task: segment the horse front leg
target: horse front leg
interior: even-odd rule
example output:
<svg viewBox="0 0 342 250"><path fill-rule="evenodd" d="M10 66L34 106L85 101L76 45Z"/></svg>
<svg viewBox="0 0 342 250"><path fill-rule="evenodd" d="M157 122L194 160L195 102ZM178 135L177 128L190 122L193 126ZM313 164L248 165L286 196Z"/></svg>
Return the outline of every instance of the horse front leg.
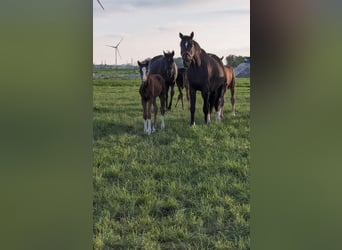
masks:
<svg viewBox="0 0 342 250"><path fill-rule="evenodd" d="M147 105L147 134L151 134L152 129L151 126L151 108L152 104L151 100L148 100Z"/></svg>
<svg viewBox="0 0 342 250"><path fill-rule="evenodd" d="M175 83L171 84L171 92L170 101L168 106L168 110L171 110L173 95L174 97L174 84Z"/></svg>
<svg viewBox="0 0 342 250"><path fill-rule="evenodd" d="M235 115L235 79L234 82L230 88L231 96L232 114L234 117Z"/></svg>
<svg viewBox="0 0 342 250"><path fill-rule="evenodd" d="M164 119L165 109L166 104L165 103L165 95L161 95L160 97L160 101L161 107L160 106L161 118L161 129L164 129L165 127L165 123Z"/></svg>
<svg viewBox="0 0 342 250"><path fill-rule="evenodd" d="M223 117L224 98L225 98L226 87L225 85L219 89L218 92L219 96L218 96L216 101L215 104L216 116L216 120L221 120Z"/></svg>
<svg viewBox="0 0 342 250"><path fill-rule="evenodd" d="M183 98L183 94L181 89L179 86L180 95L182 107L183 111L184 109L184 105Z"/></svg>
<svg viewBox="0 0 342 250"><path fill-rule="evenodd" d="M169 87L170 87L169 84L166 83L166 107L168 103L168 99ZM166 108L169 110L167 106Z"/></svg>
<svg viewBox="0 0 342 250"><path fill-rule="evenodd" d="M188 109L190 109L190 100L189 87L187 87L189 86L185 87L186 91L186 96L188 105Z"/></svg>
<svg viewBox="0 0 342 250"><path fill-rule="evenodd" d="M194 117L195 113L196 97L196 90L192 88L190 88L190 109L191 117L190 126L195 126L195 122Z"/></svg>
<svg viewBox="0 0 342 250"><path fill-rule="evenodd" d="M143 115L144 129L144 133L147 133L147 104L146 102L142 97L141 101L143 108Z"/></svg>

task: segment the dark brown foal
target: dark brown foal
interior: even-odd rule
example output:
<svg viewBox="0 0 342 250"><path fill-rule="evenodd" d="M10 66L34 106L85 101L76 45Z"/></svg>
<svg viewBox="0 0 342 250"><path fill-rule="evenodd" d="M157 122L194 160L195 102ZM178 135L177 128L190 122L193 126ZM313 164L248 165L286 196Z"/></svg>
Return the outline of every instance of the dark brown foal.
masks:
<svg viewBox="0 0 342 250"><path fill-rule="evenodd" d="M139 69L142 82L139 91L143 108L144 130L145 133L150 134L155 131L156 127L156 120L158 108L156 103L156 99L158 96L160 100L161 122L161 129L165 129L165 123L164 119L166 100L166 87L164 78L158 74L150 74L148 71L148 67L149 61L142 63L138 61ZM151 125L151 108L153 104L154 119L152 127Z"/></svg>

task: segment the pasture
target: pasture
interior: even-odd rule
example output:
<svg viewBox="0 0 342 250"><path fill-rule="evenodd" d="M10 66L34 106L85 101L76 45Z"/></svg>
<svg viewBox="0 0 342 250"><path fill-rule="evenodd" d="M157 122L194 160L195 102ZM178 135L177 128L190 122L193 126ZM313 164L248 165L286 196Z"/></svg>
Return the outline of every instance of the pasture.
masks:
<svg viewBox="0 0 342 250"><path fill-rule="evenodd" d="M175 108L178 91L176 86L172 110L165 113L165 130L158 130L150 135L144 134L141 102L139 93L140 79L130 77L139 74L137 70L94 70L95 75L109 76L106 78L95 78L93 82L93 235L93 249L250 249L250 185L249 181L250 143L250 78L237 78L236 87L236 117L231 116L230 92L226 93L224 115L222 122L217 122L213 112L211 124L205 125L202 108L203 102L198 91L195 117L196 127L190 128L190 112L185 98L183 111L180 104ZM156 120L160 129L160 109Z"/></svg>

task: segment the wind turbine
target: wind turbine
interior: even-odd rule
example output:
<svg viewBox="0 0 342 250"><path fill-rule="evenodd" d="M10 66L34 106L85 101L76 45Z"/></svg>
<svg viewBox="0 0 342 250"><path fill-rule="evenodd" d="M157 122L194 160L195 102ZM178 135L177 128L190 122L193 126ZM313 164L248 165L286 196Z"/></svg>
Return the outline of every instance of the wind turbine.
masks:
<svg viewBox="0 0 342 250"><path fill-rule="evenodd" d="M117 65L117 55L118 53L120 57L121 59L121 57L118 47L121 42L123 39L122 37L120 41L116 46L106 45L107 46L115 49L115 65Z"/></svg>
<svg viewBox="0 0 342 250"><path fill-rule="evenodd" d="M97 1L104 11L104 8L101 3L100 0L97 0Z"/></svg>

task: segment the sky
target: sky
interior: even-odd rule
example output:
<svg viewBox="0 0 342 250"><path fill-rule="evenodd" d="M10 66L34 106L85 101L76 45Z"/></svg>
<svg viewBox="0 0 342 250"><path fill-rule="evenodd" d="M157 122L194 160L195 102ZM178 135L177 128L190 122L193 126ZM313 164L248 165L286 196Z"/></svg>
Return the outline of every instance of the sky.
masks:
<svg viewBox="0 0 342 250"><path fill-rule="evenodd" d="M208 52L225 57L231 54L245 56L250 56L250 0L131 0L100 0L105 9L103 10L97 1L93 0L93 64L115 64L115 49L105 46L110 45L114 46L123 38L118 48L121 58L117 57L118 64L132 63L137 65L137 60L141 61L161 54L165 51L175 51L175 57L180 57L180 41L179 34L188 35L194 31L194 40L198 42L200 46Z"/></svg>

